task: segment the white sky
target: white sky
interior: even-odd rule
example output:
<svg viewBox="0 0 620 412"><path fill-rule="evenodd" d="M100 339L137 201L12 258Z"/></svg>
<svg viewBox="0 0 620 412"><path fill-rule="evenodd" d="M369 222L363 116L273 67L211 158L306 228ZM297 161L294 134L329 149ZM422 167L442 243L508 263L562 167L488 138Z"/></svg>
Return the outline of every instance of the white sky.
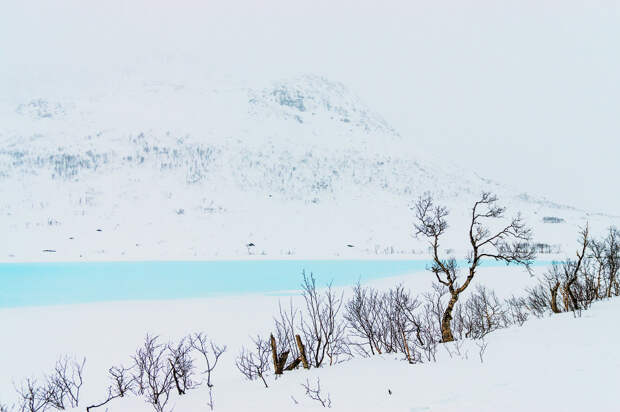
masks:
<svg viewBox="0 0 620 412"><path fill-rule="evenodd" d="M620 127L620 2L605 1L395 1L283 0L253 1L166 1L160 0L52 1L5 0L0 8L0 76L5 93L19 93L48 81L58 87L70 86L77 73L87 71L95 78L118 75L122 70L185 81L196 76L221 76L244 80L273 79L303 73L318 73L347 84L413 143L445 155L446 162L456 162L518 189L591 210L620 215L619 175ZM66 75L46 78L52 67Z"/></svg>

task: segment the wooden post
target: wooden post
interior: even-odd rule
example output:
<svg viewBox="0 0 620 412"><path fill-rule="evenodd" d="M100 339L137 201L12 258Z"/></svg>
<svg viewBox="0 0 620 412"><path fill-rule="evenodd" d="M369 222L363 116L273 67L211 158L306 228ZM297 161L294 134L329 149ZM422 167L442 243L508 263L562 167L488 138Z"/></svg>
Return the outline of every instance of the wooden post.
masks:
<svg viewBox="0 0 620 412"><path fill-rule="evenodd" d="M277 369L275 373L278 374L282 374L285 368L287 357L288 359L289 351L284 351L280 356L277 363Z"/></svg>
<svg viewBox="0 0 620 412"><path fill-rule="evenodd" d="M303 365L304 369L309 369L309 365L306 357L305 348L302 343L300 336L301 335L295 335L296 341L300 354L301 361Z"/></svg>
<svg viewBox="0 0 620 412"><path fill-rule="evenodd" d="M300 358L297 358L291 362L285 369L284 367L284 371L289 371L294 369L298 366L301 361Z"/></svg>
<svg viewBox="0 0 620 412"><path fill-rule="evenodd" d="M407 358L409 363L411 364L413 363L411 359L410 352L408 345L408 344L404 330L401 329L402 336Z"/></svg>
<svg viewBox="0 0 620 412"><path fill-rule="evenodd" d="M277 374L281 374L278 371L278 359L277 352L276 341L273 335L271 333L270 340L272 352L272 355L274 367L274 373Z"/></svg>

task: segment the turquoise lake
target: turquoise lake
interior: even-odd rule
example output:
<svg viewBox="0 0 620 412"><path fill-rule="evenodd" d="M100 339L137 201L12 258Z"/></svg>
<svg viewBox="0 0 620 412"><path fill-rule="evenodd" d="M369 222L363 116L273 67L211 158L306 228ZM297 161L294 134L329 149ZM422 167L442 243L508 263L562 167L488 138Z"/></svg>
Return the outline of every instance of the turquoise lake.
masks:
<svg viewBox="0 0 620 412"><path fill-rule="evenodd" d="M335 286L347 286L362 281L425 271L431 262L424 260L256 260L258 261L118 262L27 263L0 263L0 307L15 307L83 303L103 301L171 299L193 298L252 293L274 293L299 289L303 271L314 274L320 287L332 281ZM485 265L504 265L500 263L490 262Z"/></svg>

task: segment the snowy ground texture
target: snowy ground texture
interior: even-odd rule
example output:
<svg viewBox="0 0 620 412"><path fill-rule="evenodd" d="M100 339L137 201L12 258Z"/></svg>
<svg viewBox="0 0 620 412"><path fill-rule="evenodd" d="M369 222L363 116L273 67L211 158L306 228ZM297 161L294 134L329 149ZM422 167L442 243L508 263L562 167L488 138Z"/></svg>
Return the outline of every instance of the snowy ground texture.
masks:
<svg viewBox="0 0 620 412"><path fill-rule="evenodd" d="M107 368L114 364L129 363L129 356L141 342L146 331L175 339L191 331L204 330L218 343L229 346L214 374L215 411L267 410L323 410L319 404L306 398L301 384L319 378L324 394L329 393L333 410L350 411L581 411L618 411L616 374L620 366L620 353L615 343L620 339L620 329L615 326L620 315L620 300L601 301L577 318L568 312L550 318L529 320L521 327L514 327L493 332L485 338L488 345L481 361L478 341L465 341L458 356L440 347L436 363L410 365L399 355L358 358L330 367L288 372L278 380L268 377L269 388L265 389L259 381L245 381L236 369L233 362L241 344L249 343L248 335L268 332L279 300L287 304L289 297L251 295L221 299L128 303L104 303L84 305L10 309L0 311L4 339L1 354L0 398L5 402L13 400L12 381L19 382L27 376L36 376L51 368L55 359L62 354L87 357L81 407L100 400L105 394ZM535 283L535 279L516 268L484 268L477 279L505 297ZM170 404L177 411L207 411L208 391L204 386L181 397L173 395ZM419 293L430 286L432 274L428 273L376 281L372 285L382 288L401 282ZM152 408L141 399L128 396L105 405L109 411L148 411Z"/></svg>

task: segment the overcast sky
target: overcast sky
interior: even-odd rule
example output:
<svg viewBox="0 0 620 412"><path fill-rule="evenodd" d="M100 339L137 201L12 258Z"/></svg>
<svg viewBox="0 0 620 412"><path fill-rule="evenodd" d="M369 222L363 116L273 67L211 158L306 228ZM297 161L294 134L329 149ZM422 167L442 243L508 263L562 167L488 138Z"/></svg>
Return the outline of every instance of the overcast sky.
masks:
<svg viewBox="0 0 620 412"><path fill-rule="evenodd" d="M317 73L345 83L410 140L480 174L547 198L587 209L620 215L619 175L620 129L620 3L609 1L375 1L195 1L129 0L83 1L4 1L0 18L0 62L6 70L3 84L25 89L14 74L49 66L66 67L67 73L87 69L107 76L116 69L160 70L182 80L196 72L242 79L274 79L302 73Z"/></svg>

